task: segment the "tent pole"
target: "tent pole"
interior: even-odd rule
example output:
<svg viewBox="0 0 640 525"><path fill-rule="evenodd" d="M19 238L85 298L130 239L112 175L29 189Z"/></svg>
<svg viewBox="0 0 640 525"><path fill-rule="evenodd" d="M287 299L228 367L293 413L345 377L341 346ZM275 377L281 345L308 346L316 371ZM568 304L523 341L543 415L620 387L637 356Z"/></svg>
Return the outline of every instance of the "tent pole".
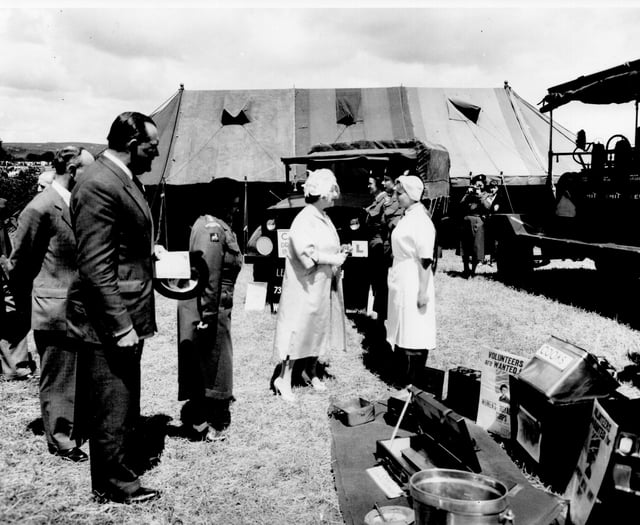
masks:
<svg viewBox="0 0 640 525"><path fill-rule="evenodd" d="M636 98L635 105L635 117L634 136L634 147L638 149L638 101Z"/></svg>
<svg viewBox="0 0 640 525"><path fill-rule="evenodd" d="M552 145L553 137L553 110L550 110L549 115L549 123L550 127L549 136L549 141L548 164L548 170L547 183L553 191L553 179L552 175L553 167L552 169L553 161L553 143Z"/></svg>
<svg viewBox="0 0 640 525"><path fill-rule="evenodd" d="M244 180L244 202L243 225L243 247L246 253L246 249L248 242L248 182L246 174Z"/></svg>

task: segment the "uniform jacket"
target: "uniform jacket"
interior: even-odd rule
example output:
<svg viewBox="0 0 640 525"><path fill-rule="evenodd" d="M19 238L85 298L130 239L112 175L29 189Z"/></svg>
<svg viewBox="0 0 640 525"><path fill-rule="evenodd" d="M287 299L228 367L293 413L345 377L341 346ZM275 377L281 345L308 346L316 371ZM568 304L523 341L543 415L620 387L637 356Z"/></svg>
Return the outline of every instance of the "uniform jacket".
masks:
<svg viewBox="0 0 640 525"><path fill-rule="evenodd" d="M85 170L72 191L70 212L77 243L77 255L78 275L69 288L67 312L68 330L70 335L90 342L108 344L113 342L116 337L125 333L133 326L140 338L151 336L156 331L154 295L152 284L153 238L151 212L137 181L133 180L110 160L104 157L100 157Z"/></svg>
<svg viewBox="0 0 640 525"><path fill-rule="evenodd" d="M66 331L66 307L68 287L76 274L75 239L71 225L69 209L61 196L53 187L49 186L35 197L20 214L10 259L10 277L18 310L27 315L31 310L31 328L35 330L55 330Z"/></svg>
<svg viewBox="0 0 640 525"><path fill-rule="evenodd" d="M230 227L225 222L209 215L199 217L193 225L190 237L189 250L193 252L200 251L207 265L209 273L207 284L198 297L193 299L178 302L179 328L179 340L193 337L194 326L199 322L215 325L219 309L231 309L233 305L233 295L234 285L242 264L242 257L235 235Z"/></svg>
<svg viewBox="0 0 640 525"><path fill-rule="evenodd" d="M333 224L327 215L311 205L307 205L295 218L289 231L288 253L285 264L285 270L276 326L274 357L281 360L288 356L292 359L324 355L332 349L344 350L346 346L345 335L345 317L340 270L329 264L317 263L313 261L322 261L324 256L336 254L340 248L339 237Z"/></svg>

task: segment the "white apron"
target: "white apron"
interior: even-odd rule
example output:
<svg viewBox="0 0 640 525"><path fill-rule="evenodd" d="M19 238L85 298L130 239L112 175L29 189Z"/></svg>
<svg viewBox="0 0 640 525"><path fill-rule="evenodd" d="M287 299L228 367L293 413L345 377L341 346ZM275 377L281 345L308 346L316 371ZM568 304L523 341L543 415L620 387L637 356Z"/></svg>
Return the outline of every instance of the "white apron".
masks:
<svg viewBox="0 0 640 525"><path fill-rule="evenodd" d="M435 294L432 268L428 268L427 303L425 308L419 309L417 305L419 282L419 271L420 259L433 259L435 236L435 228L424 207L419 202L407 209L404 216L399 221L391 236L393 263L388 275L388 317L386 322L387 340L392 346L415 350L434 349L436 345Z"/></svg>

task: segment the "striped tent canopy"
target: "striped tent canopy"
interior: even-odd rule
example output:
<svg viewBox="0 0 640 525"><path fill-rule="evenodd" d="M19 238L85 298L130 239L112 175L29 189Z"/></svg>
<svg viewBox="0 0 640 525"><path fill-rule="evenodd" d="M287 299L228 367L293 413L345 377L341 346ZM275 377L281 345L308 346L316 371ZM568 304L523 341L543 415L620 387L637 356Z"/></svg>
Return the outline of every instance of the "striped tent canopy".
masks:
<svg viewBox="0 0 640 525"><path fill-rule="evenodd" d="M169 185L201 184L220 177L261 182L284 182L286 172L280 158L308 154L314 145L342 142L395 140L417 140L442 146L448 151L451 159L451 181L453 186L466 186L472 174L483 173L489 177L502 178L507 185L543 185L546 179L549 136L549 119L515 93L508 85L502 88L431 88L409 87L331 89L295 89L194 91L181 89L152 115L160 130L160 157L154 160L153 170L141 178L146 185L156 185L162 180ZM573 151L575 138L573 134L554 122L553 145L555 151ZM578 168L569 157L562 157L553 167L554 177Z"/></svg>

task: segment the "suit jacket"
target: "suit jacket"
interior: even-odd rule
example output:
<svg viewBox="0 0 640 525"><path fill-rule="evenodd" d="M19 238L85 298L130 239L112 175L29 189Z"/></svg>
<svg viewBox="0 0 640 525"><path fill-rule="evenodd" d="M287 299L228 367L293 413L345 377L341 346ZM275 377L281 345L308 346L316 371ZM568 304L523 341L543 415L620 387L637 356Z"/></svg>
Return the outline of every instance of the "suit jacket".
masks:
<svg viewBox="0 0 640 525"><path fill-rule="evenodd" d="M75 250L75 241L68 207L58 192L52 187L48 187L43 192L36 195L20 214L10 259L10 278L17 309L26 317L31 310L31 327L35 330L55 330L66 331L66 301L68 288L76 273Z"/></svg>
<svg viewBox="0 0 640 525"><path fill-rule="evenodd" d="M68 332L71 336L95 343L112 344L117 337L125 333L133 326L140 337L150 337L156 330L152 270L153 252L151 211L137 182L133 180L108 158L100 157L85 170L73 188L71 200L71 216L77 243L78 276L72 283L69 290L67 313Z"/></svg>

